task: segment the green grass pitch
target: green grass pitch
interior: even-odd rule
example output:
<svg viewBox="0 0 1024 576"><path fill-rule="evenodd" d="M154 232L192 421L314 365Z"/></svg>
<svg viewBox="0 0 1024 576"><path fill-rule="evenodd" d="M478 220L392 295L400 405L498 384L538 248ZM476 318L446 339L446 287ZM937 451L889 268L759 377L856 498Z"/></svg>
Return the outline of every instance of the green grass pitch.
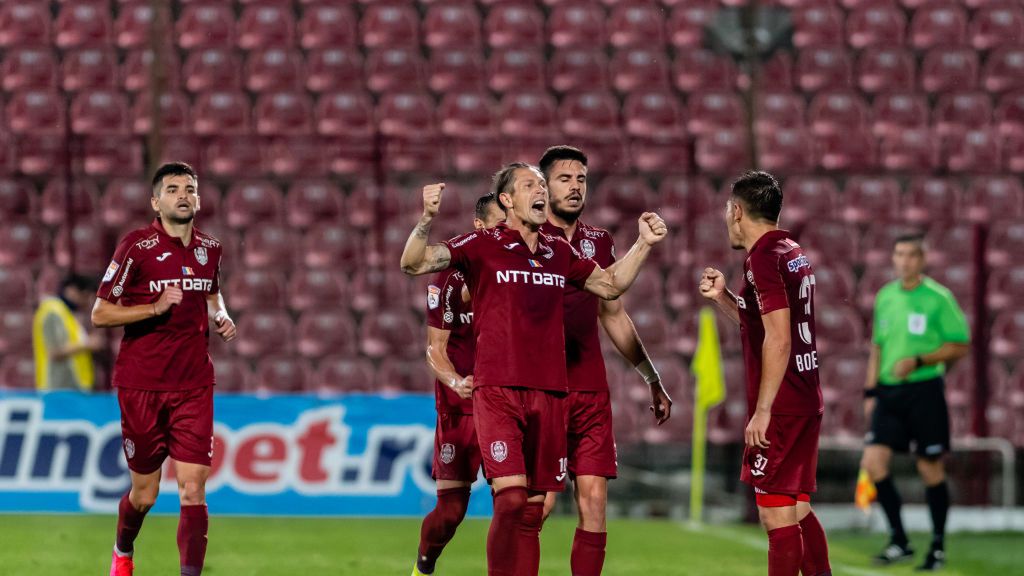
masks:
<svg viewBox="0 0 1024 576"><path fill-rule="evenodd" d="M311 575L408 576L415 558L419 526L417 519L309 519L212 517L205 576L258 576ZM604 573L610 576L644 575L749 576L766 574L766 537L754 526L717 526L694 529L678 523L661 521L615 520L609 524L610 538ZM115 522L114 516L26 516L0 515L0 575L23 576L107 575ZM1024 537L1020 534L961 534L948 537L950 564L944 572L949 576L1017 574L1024 563ZM137 576L177 574L176 518L168 516L148 517L136 547ZM872 567L867 557L883 546L883 536L837 532L830 535L834 575L877 576L912 574L912 565L885 569ZM487 520L467 520L438 563L437 576L484 576ZM568 559L575 522L572 518L558 517L550 520L543 533L541 576L568 575ZM923 548L928 540L924 535L916 535L915 542Z"/></svg>

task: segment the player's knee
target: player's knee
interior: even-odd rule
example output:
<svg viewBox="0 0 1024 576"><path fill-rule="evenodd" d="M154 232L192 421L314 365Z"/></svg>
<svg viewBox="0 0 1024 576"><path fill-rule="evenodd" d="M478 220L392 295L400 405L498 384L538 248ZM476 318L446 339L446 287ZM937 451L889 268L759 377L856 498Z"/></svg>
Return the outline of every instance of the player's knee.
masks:
<svg viewBox="0 0 1024 576"><path fill-rule="evenodd" d="M183 481L179 483L179 496L182 505L198 505L205 504L205 484L198 481Z"/></svg>
<svg viewBox="0 0 1024 576"><path fill-rule="evenodd" d="M930 486L940 483L945 480L944 462L940 459L931 459L922 457L917 459L917 467L919 474L926 485Z"/></svg>
<svg viewBox="0 0 1024 576"><path fill-rule="evenodd" d="M146 513L155 505L158 495L158 487L153 488L137 489L133 489L131 494L129 500L133 507L139 512Z"/></svg>
<svg viewBox="0 0 1024 576"><path fill-rule="evenodd" d="M861 468L865 470L872 481L876 482L885 478L889 473L888 467L884 459L871 451L866 451L863 456L861 462Z"/></svg>

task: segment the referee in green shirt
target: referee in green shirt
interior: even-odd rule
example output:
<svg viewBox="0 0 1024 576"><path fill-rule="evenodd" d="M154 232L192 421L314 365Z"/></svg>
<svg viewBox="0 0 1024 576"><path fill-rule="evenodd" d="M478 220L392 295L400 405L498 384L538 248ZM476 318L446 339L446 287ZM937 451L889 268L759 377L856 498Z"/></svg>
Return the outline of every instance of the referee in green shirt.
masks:
<svg viewBox="0 0 1024 576"><path fill-rule="evenodd" d="M928 571L940 569L945 560L943 539L950 498L946 481L943 457L950 450L950 424L944 389L944 375L949 366L969 352L969 330L963 313L949 290L923 274L925 266L925 248L922 235L900 237L894 244L892 259L898 279L885 285L876 296L873 323L873 339L867 373L865 411L870 424L861 465L876 485L878 501L884 510L891 528L891 542L876 558L878 564L888 564L914 557L900 516L901 500L889 472L893 452L907 452L913 447L919 474L926 487L926 498L933 524L933 539L929 552L919 570Z"/></svg>

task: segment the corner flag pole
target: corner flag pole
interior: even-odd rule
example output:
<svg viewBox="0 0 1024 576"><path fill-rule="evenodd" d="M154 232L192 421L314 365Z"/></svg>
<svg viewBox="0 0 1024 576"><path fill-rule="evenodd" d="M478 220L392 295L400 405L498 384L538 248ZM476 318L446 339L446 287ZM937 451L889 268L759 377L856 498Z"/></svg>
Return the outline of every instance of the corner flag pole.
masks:
<svg viewBox="0 0 1024 576"><path fill-rule="evenodd" d="M702 522L704 481L706 462L707 415L710 409L725 399L725 384L722 366L721 349L714 311L708 307L703 307L700 312L699 322L698 343L691 366L691 372L696 376L694 422L692 448L690 519L693 524Z"/></svg>

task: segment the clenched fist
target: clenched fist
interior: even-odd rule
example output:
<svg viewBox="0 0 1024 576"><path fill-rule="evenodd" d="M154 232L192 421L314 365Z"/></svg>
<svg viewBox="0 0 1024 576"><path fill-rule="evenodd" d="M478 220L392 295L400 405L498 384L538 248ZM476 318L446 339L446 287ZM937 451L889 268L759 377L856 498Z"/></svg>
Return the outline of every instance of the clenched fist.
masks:
<svg viewBox="0 0 1024 576"><path fill-rule="evenodd" d="M442 194L445 187L444 183L428 184L423 189L423 202L424 210L423 215L428 218L432 218L437 215L440 207Z"/></svg>
<svg viewBox="0 0 1024 576"><path fill-rule="evenodd" d="M667 235L667 225L656 213L646 212L639 217L639 228L640 238L651 247L664 239Z"/></svg>
<svg viewBox="0 0 1024 576"><path fill-rule="evenodd" d="M158 317L164 314L173 306L180 304L183 298L183 290L178 286L171 285L166 287L160 297L154 305L154 311Z"/></svg>
<svg viewBox="0 0 1024 576"><path fill-rule="evenodd" d="M699 286L699 290L702 296L711 300L716 300L723 294L726 289L726 283L724 275L719 270L709 267L704 269Z"/></svg>

